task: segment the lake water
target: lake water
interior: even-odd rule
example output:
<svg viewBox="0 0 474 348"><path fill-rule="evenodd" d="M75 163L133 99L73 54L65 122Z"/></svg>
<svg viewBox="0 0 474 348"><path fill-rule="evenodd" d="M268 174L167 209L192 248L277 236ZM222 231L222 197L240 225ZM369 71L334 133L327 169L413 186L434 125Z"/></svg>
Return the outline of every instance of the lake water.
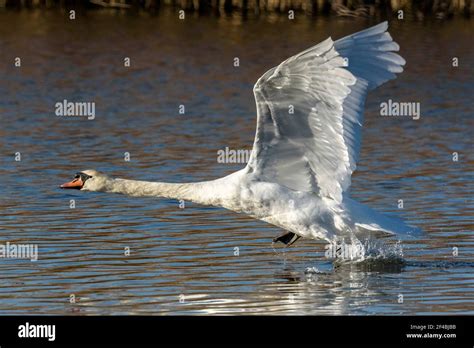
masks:
<svg viewBox="0 0 474 348"><path fill-rule="evenodd" d="M290 248L272 247L271 239L282 233L280 229L233 212L187 203L183 210L178 201L60 190L58 185L72 178L77 171L93 168L113 176L156 181L197 181L217 178L240 168L244 165L217 163L218 149L251 149L255 130L255 110L252 87L261 74L290 56L331 36L336 39L369 26L379 21L317 18L314 22L299 16L294 22L277 16L244 20L238 16L218 18L189 16L182 22L173 14L129 16L121 13L102 11L78 13L76 21L69 21L63 12L51 11L0 12L0 148L1 154L0 243L38 244L38 261L0 258L0 314L328 314L332 315L411 314L474 314L473 90L474 54L472 47L473 20L391 22L390 32L401 47L401 53L407 61L405 73L368 96L362 148L358 169L353 176L352 196L387 215L394 214L425 231L420 238L402 241L403 262L350 263L337 266L324 257L325 243L302 239ZM54 104L63 100L96 102L96 119L56 117ZM379 104L388 100L421 103L421 119L380 117ZM14 67L15 56L21 58L21 68ZM124 57L131 58L131 67L124 67ZM453 56L459 58L459 67L452 67ZM185 105L185 114L179 114L179 105ZM124 152L130 153L130 162L124 160ZM130 248L130 256L124 256L124 248ZM458 161L453 161L453 152L458 152ZM70 208L70 200L75 200L75 209ZM14 161L19 151L22 161ZM397 207L402 198L403 210Z"/></svg>

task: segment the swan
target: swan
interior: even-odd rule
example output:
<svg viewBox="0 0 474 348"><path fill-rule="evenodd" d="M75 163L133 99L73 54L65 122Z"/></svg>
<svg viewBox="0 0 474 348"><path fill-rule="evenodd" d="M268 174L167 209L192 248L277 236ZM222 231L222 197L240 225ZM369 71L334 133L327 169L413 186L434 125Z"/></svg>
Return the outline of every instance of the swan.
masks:
<svg viewBox="0 0 474 348"><path fill-rule="evenodd" d="M358 238L370 235L381 236L409 234L416 230L396 218L387 217L350 198L349 191L352 173L356 168L360 144L364 105L367 93L402 72L406 61L395 52L400 48L387 31L388 23L384 22L377 25L335 41L330 38L284 61L261 76L253 87L257 112L256 134L251 155L245 168L219 179L201 182L187 183L152 182L115 178L94 170L85 170L76 174L73 180L60 186L61 188L116 193L140 197L159 197L190 201L204 205L219 206L239 213L243 213L283 229L285 233L272 240L290 246L300 238L320 239L332 243L350 238Z"/></svg>

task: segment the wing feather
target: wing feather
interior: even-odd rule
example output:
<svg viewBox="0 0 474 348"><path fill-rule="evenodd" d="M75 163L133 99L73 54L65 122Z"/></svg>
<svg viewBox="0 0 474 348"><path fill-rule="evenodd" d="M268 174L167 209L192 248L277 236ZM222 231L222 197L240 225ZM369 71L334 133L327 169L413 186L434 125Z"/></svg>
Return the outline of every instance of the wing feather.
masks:
<svg viewBox="0 0 474 348"><path fill-rule="evenodd" d="M252 155L248 164L248 169L258 175L261 180L276 182L293 190L313 192L342 202L344 192L350 187L351 175L355 169L361 142L361 131L365 99L368 91L395 77L396 73L403 71L404 59L392 51L398 51L399 47L386 31L388 26L385 22L368 29L343 38L335 42L330 38L288 59L265 73L257 82L254 87L257 110L257 130Z"/></svg>

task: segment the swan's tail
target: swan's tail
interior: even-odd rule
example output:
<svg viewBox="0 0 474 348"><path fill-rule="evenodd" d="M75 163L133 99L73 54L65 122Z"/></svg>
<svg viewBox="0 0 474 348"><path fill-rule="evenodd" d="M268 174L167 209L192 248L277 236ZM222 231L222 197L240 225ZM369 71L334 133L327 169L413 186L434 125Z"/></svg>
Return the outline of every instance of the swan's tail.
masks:
<svg viewBox="0 0 474 348"><path fill-rule="evenodd" d="M363 237L369 235L396 235L397 238L402 239L409 239L420 235L422 231L418 228L409 226L399 218L384 215L363 204L347 198L346 205L346 211L350 213L356 226L356 230L355 232L357 237Z"/></svg>

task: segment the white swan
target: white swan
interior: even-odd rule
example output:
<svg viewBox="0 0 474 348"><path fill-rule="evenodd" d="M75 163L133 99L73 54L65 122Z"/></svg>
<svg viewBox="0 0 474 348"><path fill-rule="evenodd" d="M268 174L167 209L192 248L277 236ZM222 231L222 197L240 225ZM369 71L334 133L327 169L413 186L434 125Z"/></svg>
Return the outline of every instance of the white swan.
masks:
<svg viewBox="0 0 474 348"><path fill-rule="evenodd" d="M400 221L384 216L349 198L348 191L358 156L365 98L368 91L395 77L395 73L403 72L404 59L394 52L400 48L387 31L388 24L385 22L336 41L329 38L317 45L286 60L260 77L254 87L257 110L257 129L251 157L245 168L230 175L216 180L193 183L170 183L115 179L93 170L88 170L78 173L73 181L60 187L125 194L133 196L149 196L182 199L206 205L218 206L254 217L284 229L285 233L274 240L290 245L300 237L325 240L330 242L374 232L405 234L415 230Z"/></svg>

